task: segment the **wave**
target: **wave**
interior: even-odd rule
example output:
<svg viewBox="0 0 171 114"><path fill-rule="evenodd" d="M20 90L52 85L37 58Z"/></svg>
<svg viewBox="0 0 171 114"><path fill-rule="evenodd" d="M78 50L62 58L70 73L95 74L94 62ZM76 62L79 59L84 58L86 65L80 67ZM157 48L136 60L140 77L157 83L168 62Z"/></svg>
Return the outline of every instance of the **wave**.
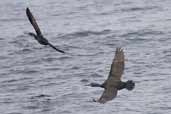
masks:
<svg viewBox="0 0 171 114"><path fill-rule="evenodd" d="M73 37L71 38L76 37L85 37L93 35L97 35L95 36L100 35L105 35L111 33L112 30L108 29L104 29L106 30L96 31L87 30L83 31L77 31L72 33L66 34L65 34L59 37L68 37L66 38L71 37Z"/></svg>
<svg viewBox="0 0 171 114"><path fill-rule="evenodd" d="M147 11L157 9L161 9L159 7L155 6L146 6L144 7L131 7L127 8L123 8L119 11L126 12L132 12L137 11L135 12L140 11Z"/></svg>

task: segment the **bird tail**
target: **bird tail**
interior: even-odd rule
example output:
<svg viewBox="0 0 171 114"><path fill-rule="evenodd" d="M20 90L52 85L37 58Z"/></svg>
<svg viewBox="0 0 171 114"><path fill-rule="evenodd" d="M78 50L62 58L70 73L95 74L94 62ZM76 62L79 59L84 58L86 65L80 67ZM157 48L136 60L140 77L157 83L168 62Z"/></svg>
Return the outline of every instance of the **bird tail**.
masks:
<svg viewBox="0 0 171 114"><path fill-rule="evenodd" d="M49 43L49 46L56 50L57 51L61 53L66 53L64 51L56 48L56 47Z"/></svg>
<svg viewBox="0 0 171 114"><path fill-rule="evenodd" d="M133 90L135 86L135 82L131 81L133 80L128 80L126 83L126 89L129 90Z"/></svg>
<svg viewBox="0 0 171 114"><path fill-rule="evenodd" d="M100 84L96 83L91 83L85 86L97 87L102 87L102 88L104 87Z"/></svg>

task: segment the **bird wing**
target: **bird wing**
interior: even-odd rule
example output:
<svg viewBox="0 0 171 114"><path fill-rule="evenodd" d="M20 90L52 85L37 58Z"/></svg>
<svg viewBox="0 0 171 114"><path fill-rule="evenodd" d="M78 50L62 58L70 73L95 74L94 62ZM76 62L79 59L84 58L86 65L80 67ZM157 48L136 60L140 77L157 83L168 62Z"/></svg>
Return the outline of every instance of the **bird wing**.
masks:
<svg viewBox="0 0 171 114"><path fill-rule="evenodd" d="M66 53L62 50L58 49L53 45L50 43L48 43L50 47L51 47L57 51L61 53Z"/></svg>
<svg viewBox="0 0 171 114"><path fill-rule="evenodd" d="M117 88L111 87L107 87L104 91L102 95L98 100L99 103L106 103L106 102L111 100L116 97L117 93Z"/></svg>
<svg viewBox="0 0 171 114"><path fill-rule="evenodd" d="M122 75L124 70L125 63L125 59L123 50L120 48L116 48L115 55L113 61L111 65L111 67L108 78L102 85L105 87L107 86L107 83L115 83L119 81L120 81Z"/></svg>
<svg viewBox="0 0 171 114"><path fill-rule="evenodd" d="M122 74L123 74L124 68L124 53L122 49L120 48L116 48L115 56L114 57L111 67L110 72L108 78L103 84L103 86L105 89L102 95L98 101L101 103L104 103L110 100L111 100L116 97L117 93L117 91L118 83L120 82Z"/></svg>
<svg viewBox="0 0 171 114"><path fill-rule="evenodd" d="M30 22L35 30L37 34L37 35L41 35L41 32L39 27L34 17L29 8L26 8L26 14Z"/></svg>
<svg viewBox="0 0 171 114"><path fill-rule="evenodd" d="M120 81L122 75L124 70L125 63L125 59L123 49L119 48L116 48L115 54L111 67L110 72L108 78L108 79L111 78L115 79L115 81Z"/></svg>

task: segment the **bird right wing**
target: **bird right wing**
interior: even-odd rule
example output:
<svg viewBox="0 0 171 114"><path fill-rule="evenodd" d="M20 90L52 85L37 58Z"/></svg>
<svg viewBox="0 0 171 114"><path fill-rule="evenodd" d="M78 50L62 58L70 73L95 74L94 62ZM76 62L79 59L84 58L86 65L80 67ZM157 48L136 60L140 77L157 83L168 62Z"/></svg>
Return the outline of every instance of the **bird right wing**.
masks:
<svg viewBox="0 0 171 114"><path fill-rule="evenodd" d="M53 45L50 43L48 43L50 47L51 47L57 51L61 53L66 53L62 50L58 49Z"/></svg>
<svg viewBox="0 0 171 114"><path fill-rule="evenodd" d="M116 48L115 55L113 61L111 65L111 67L108 78L103 84L104 87L107 86L107 83L112 83L110 84L120 81L122 75L124 70L125 63L125 59L123 50L120 48Z"/></svg>
<svg viewBox="0 0 171 114"><path fill-rule="evenodd" d="M119 48L116 48L115 56L112 63L109 75L108 79L109 78L111 77L117 80L121 80L120 79L123 73L125 64L125 59L123 49Z"/></svg>
<svg viewBox="0 0 171 114"><path fill-rule="evenodd" d="M102 95L98 100L99 103L104 103L102 104L106 103L106 102L111 100L116 97L117 93L117 88L111 87L107 87L104 91Z"/></svg>
<svg viewBox="0 0 171 114"><path fill-rule="evenodd" d="M37 34L37 35L41 35L42 34L38 25L33 15L28 7L26 9L26 14L30 22L35 30Z"/></svg>

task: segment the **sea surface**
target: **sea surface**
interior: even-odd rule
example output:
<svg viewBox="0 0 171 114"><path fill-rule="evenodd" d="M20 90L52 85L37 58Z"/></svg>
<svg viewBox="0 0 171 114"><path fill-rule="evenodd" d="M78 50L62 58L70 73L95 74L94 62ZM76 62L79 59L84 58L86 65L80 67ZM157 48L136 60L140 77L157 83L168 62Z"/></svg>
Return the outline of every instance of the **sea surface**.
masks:
<svg viewBox="0 0 171 114"><path fill-rule="evenodd" d="M0 114L171 114L171 0L0 0L0 89ZM96 82L103 83L107 78L114 55L116 47L122 47L124 50L126 59L127 59L123 77L123 81L130 80L134 80L136 84L135 90L131 91L124 90L120 91L115 99L105 104L100 104L92 101L93 98L98 99L104 91L100 88L93 88L85 86L91 82ZM68 54L63 54L59 53L47 46L43 46L39 44L31 37L26 34L28 32L35 32L33 28L26 17L25 10L28 5L34 15L45 37L53 44L60 49L64 50Z"/></svg>

